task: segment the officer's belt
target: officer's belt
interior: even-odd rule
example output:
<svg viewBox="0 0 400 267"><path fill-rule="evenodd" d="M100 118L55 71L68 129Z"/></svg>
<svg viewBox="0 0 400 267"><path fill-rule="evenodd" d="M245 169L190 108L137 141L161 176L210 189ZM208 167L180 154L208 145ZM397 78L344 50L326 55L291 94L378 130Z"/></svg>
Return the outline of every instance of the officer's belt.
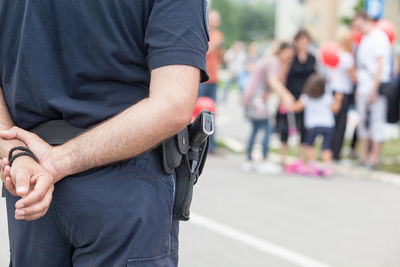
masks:
<svg viewBox="0 0 400 267"><path fill-rule="evenodd" d="M64 120L50 120L35 127L29 130L29 131L38 135L42 139L51 145L59 145L63 144L71 139L72 139L88 129L78 127L71 124Z"/></svg>

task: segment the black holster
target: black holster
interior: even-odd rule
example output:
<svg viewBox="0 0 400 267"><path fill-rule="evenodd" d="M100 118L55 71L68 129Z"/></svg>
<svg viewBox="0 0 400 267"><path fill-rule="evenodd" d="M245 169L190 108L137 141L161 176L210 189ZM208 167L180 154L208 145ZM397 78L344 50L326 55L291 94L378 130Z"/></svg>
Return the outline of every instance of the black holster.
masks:
<svg viewBox="0 0 400 267"><path fill-rule="evenodd" d="M176 177L175 198L173 210L173 216L175 220L187 221L189 220L191 201L192 203L193 188L202 172L208 153L209 140L208 137L197 152L192 151L189 142L191 139L189 135L190 131L192 125L188 125L186 128L171 138L163 142L162 147L161 145L164 171L169 174L173 174L175 171ZM199 163L197 165L193 170L192 165L193 159Z"/></svg>

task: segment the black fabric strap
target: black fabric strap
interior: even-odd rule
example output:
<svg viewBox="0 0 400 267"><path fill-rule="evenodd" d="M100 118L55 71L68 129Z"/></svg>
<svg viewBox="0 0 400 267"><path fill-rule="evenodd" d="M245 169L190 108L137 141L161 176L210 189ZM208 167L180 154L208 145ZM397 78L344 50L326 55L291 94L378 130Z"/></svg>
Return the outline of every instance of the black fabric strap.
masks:
<svg viewBox="0 0 400 267"><path fill-rule="evenodd" d="M19 157L24 156L28 156L32 158L36 161L37 161L36 157L34 156L32 152L24 152L26 151L18 153L14 155L13 155L9 162L9 166L12 167L13 162Z"/></svg>
<svg viewBox="0 0 400 267"><path fill-rule="evenodd" d="M16 158L23 156L28 156L32 158L36 161L38 161L36 157L31 150L25 147L19 146L12 148L9 152L8 158L9 162L9 166L12 167L12 165ZM14 155L12 154L16 151L23 151Z"/></svg>
<svg viewBox="0 0 400 267"><path fill-rule="evenodd" d="M28 148L21 146L16 146L18 147L14 147L11 149L10 150L8 154L8 160L10 161L14 152L19 150L20 151L31 152L33 154Z"/></svg>
<svg viewBox="0 0 400 267"><path fill-rule="evenodd" d="M86 131L88 129L75 126L64 120L52 120L43 123L29 130L31 132L37 134L41 138L52 146L61 145Z"/></svg>

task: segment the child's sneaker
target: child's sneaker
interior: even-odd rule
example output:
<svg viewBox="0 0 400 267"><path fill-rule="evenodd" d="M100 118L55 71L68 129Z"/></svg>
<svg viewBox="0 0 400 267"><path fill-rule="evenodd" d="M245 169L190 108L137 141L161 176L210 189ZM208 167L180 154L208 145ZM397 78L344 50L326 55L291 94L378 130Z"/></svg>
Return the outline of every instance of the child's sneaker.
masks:
<svg viewBox="0 0 400 267"><path fill-rule="evenodd" d="M301 161L300 160L294 163L294 169L296 173L303 175L307 175L308 173L308 169L306 165Z"/></svg>
<svg viewBox="0 0 400 267"><path fill-rule="evenodd" d="M289 174L294 174L296 172L295 165L293 164L286 164L284 168L286 173Z"/></svg>
<svg viewBox="0 0 400 267"><path fill-rule="evenodd" d="M315 163L310 163L308 166L308 171L311 176L313 176L318 177L323 175L323 171L321 171Z"/></svg>
<svg viewBox="0 0 400 267"><path fill-rule="evenodd" d="M297 134L297 128L295 127L290 127L289 130L289 136L293 136Z"/></svg>
<svg viewBox="0 0 400 267"><path fill-rule="evenodd" d="M325 166L323 170L323 175L327 177L329 177L333 175L333 171L331 166Z"/></svg>
<svg viewBox="0 0 400 267"><path fill-rule="evenodd" d="M256 169L257 172L264 174L264 173L271 174L277 174L282 172L282 170L281 166L270 162L266 162L259 164Z"/></svg>

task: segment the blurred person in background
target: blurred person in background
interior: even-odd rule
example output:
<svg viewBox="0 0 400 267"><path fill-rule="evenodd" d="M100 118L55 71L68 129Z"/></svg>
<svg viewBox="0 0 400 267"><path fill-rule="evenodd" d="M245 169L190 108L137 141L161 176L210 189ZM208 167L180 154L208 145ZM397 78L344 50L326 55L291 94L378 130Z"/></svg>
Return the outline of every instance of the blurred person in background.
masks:
<svg viewBox="0 0 400 267"><path fill-rule="evenodd" d="M240 87L239 80L239 76L243 71L246 60L246 54L244 50L244 44L240 41L235 41L229 50L225 53L224 58L224 62L227 64L228 78L225 85L223 95L223 101L225 102L229 96L229 93L234 82Z"/></svg>
<svg viewBox="0 0 400 267"><path fill-rule="evenodd" d="M390 81L391 75L391 47L390 42L386 34L381 30L375 27L374 20L369 17L366 13L362 12L357 14L352 21L353 28L361 32L363 37L358 49L357 56L357 79L358 83L357 87L356 104L357 109L360 115L360 123L358 129L358 134L360 146L360 165L368 167L375 170L379 166L382 146L385 139L384 130L386 121L387 103L387 99L378 93L381 85Z"/></svg>
<svg viewBox="0 0 400 267"><path fill-rule="evenodd" d="M256 63L259 58L259 47L257 43L253 42L248 45L247 50L246 58L244 64L244 68L242 68L242 71L239 76L239 89L241 93L247 85L248 82L251 74L253 71Z"/></svg>
<svg viewBox="0 0 400 267"><path fill-rule="evenodd" d="M248 143L247 162L243 165L243 169L250 170L255 168L261 172L280 172L280 167L267 162L269 138L270 131L268 110L266 102L271 92L275 92L281 97L283 106L290 107L294 103L294 98L285 86L281 74L283 69L287 69L293 58L294 54L294 48L288 43L283 42L279 46L276 52L272 55L266 55L257 62L251 75L249 83L243 93L243 103L246 110L246 114L252 125L252 131ZM252 152L258 130L264 130L264 137L262 143L262 151L263 161L261 165L256 166L253 161Z"/></svg>
<svg viewBox="0 0 400 267"><path fill-rule="evenodd" d="M335 96L328 90L326 90L326 82L324 78L317 74L313 74L308 79L304 88L303 93L293 107L294 112L304 111L305 116L304 117L305 126L307 130L306 138L307 154L306 152L307 169L307 173L314 176L332 176L332 171L331 165L332 157L332 144L335 127L335 121L334 114L340 111L343 94L335 94ZM319 169L316 163L317 158L314 146L314 142L317 136L323 135L322 154L322 160L324 165L322 170Z"/></svg>
<svg viewBox="0 0 400 267"><path fill-rule="evenodd" d="M315 72L316 59L313 55L309 53L309 47L312 39L310 34L304 29L298 31L294 38L295 50L296 53L293 60L287 75L286 82L286 86L295 99L299 99L305 83L309 76ZM289 135L288 115L277 112L277 127L280 134L281 144L280 152L282 165L286 165L286 159L288 147L287 143ZM304 112L295 113L295 118L297 129L300 135L300 143L301 141L300 149L301 161L305 160L306 147L305 142L306 134L306 130L304 126Z"/></svg>
<svg viewBox="0 0 400 267"><path fill-rule="evenodd" d="M223 44L224 40L224 36L218 29L221 23L220 14L214 10L210 10L209 17L210 39L209 43L209 47L206 58L207 64L207 68L209 75L209 81L200 85L199 92L199 97L208 97L217 102L218 73L220 68L224 52ZM210 142L209 149L210 153L214 153L216 148L215 136L213 134L210 138Z"/></svg>
<svg viewBox="0 0 400 267"><path fill-rule="evenodd" d="M340 53L339 62L338 66L335 68L330 68L328 71L328 77L329 87L332 92L342 100L340 111L335 116L335 127L332 144L333 160L338 161L340 160L340 156L345 134L347 122L347 115L355 82L356 84L356 75L353 51L353 42L351 33L347 30L341 34L339 38L339 42L342 49Z"/></svg>

